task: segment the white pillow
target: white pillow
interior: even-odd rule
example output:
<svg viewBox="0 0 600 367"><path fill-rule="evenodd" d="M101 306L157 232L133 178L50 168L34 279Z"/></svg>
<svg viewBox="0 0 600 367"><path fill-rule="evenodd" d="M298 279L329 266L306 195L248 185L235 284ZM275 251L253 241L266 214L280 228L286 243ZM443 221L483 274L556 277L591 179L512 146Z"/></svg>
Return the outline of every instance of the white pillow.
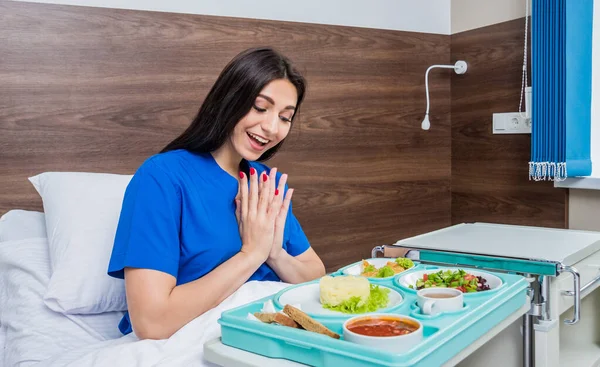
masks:
<svg viewBox="0 0 600 367"><path fill-rule="evenodd" d="M31 211L15 209L16 210L11 210L0 217L0 242L24 239L29 238L45 238L46 236L45 218L44 213L36 211Z"/></svg>
<svg viewBox="0 0 600 367"><path fill-rule="evenodd" d="M110 277L107 271L125 190L132 176L100 173L58 172L47 172L30 178L30 180L42 198L46 220L46 228L49 244L52 273L44 299L47 306L54 311L70 314L86 314L113 311L123 311L127 309L124 284L123 280Z"/></svg>
<svg viewBox="0 0 600 367"><path fill-rule="evenodd" d="M118 323L122 316L123 312L113 312L95 315L65 315L52 311L46 307L42 298L50 278L50 265L47 238L31 238L15 241L0 242L0 306L0 321L3 326L1 331L6 336L4 353L0 353L0 366L26 366L35 364L58 354L62 354L69 350L82 348L88 345L120 337Z"/></svg>

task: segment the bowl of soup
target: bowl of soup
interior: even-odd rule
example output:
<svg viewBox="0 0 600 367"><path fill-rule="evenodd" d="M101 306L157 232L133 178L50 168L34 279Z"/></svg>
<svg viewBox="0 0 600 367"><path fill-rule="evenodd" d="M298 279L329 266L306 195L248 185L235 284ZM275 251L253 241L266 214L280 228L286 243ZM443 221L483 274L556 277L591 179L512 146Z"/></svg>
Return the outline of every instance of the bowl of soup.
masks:
<svg viewBox="0 0 600 367"><path fill-rule="evenodd" d="M351 342L384 350L396 354L403 353L411 349L423 340L423 326L419 320L407 316L392 314L371 314L349 318L343 325L343 334L344 340Z"/></svg>

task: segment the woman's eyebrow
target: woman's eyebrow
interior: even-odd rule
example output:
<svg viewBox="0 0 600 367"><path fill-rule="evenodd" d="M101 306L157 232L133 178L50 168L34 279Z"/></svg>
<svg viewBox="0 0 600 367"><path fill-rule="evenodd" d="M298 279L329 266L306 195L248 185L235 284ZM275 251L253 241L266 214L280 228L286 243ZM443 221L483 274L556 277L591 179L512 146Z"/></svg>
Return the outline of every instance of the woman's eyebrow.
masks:
<svg viewBox="0 0 600 367"><path fill-rule="evenodd" d="M263 94L259 94L258 97L260 97L268 101L270 104L275 105L275 104L274 100L270 97ZM287 106L283 109L289 109L294 110L297 108L294 106L290 105L288 106Z"/></svg>

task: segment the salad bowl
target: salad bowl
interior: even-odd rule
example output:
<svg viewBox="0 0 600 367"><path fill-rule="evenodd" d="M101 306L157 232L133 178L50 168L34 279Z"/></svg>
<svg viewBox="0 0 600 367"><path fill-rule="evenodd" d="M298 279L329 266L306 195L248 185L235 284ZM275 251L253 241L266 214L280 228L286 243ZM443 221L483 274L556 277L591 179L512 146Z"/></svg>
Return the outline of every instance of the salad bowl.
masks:
<svg viewBox="0 0 600 367"><path fill-rule="evenodd" d="M404 258L370 258L341 269L343 275L365 276L371 281L375 281L387 279L391 279L399 274L412 269L415 265L412 260Z"/></svg>
<svg viewBox="0 0 600 367"><path fill-rule="evenodd" d="M398 275L394 280L397 285L403 288L416 291L420 289L434 287L454 288L459 289L465 293L476 293L493 291L501 287L503 283L500 278L488 272L481 271L467 268L441 268L416 271Z"/></svg>

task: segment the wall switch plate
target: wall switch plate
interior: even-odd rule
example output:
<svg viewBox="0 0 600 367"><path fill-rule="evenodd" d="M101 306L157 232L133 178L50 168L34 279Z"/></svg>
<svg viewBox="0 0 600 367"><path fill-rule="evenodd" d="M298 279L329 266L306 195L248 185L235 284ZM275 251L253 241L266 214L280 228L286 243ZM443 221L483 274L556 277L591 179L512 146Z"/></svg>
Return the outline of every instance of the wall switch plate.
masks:
<svg viewBox="0 0 600 367"><path fill-rule="evenodd" d="M531 134L531 119L523 117L526 115L518 112L512 113L493 113L493 119L492 130L493 134Z"/></svg>

